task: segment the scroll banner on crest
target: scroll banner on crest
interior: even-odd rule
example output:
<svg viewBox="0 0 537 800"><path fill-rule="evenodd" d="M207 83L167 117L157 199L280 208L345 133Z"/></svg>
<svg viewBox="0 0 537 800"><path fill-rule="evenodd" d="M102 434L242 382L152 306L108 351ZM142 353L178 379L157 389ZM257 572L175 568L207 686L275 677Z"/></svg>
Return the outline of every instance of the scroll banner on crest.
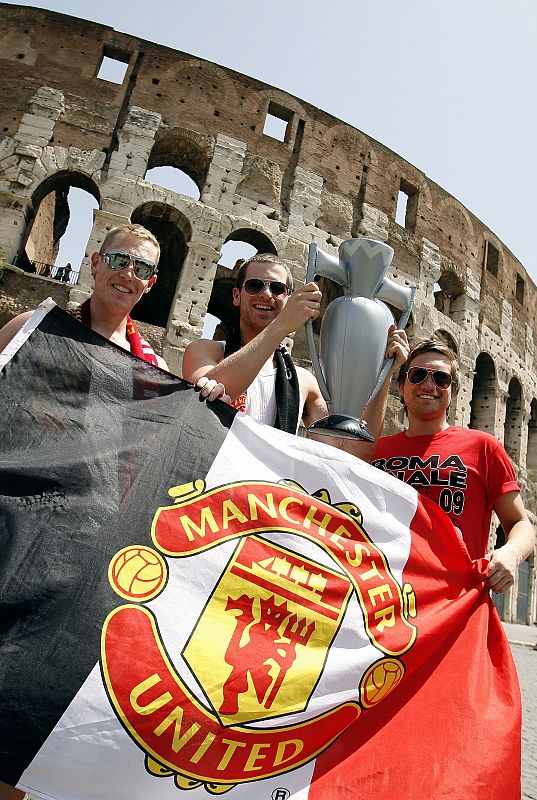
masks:
<svg viewBox="0 0 537 800"><path fill-rule="evenodd" d="M485 585L486 562L471 560L446 515L407 485L336 449L267 428L222 403L205 404L187 383L141 361L97 335L57 308L44 307L14 344L0 374L2 456L0 464L0 780L43 798L89 800L203 799L222 794L233 800L339 800L343 797L510 800L520 797L520 699L515 669L503 631Z"/></svg>

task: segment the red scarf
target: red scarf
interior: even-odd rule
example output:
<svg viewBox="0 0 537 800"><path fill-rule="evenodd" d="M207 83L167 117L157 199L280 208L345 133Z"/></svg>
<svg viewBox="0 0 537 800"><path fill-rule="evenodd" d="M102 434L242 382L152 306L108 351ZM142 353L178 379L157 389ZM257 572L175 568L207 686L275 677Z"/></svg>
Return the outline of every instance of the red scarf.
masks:
<svg viewBox="0 0 537 800"><path fill-rule="evenodd" d="M148 342L140 336L138 329L133 320L128 315L126 329L126 336L129 343L132 354L153 365L158 366L158 361L156 355ZM81 305L77 307L70 312L73 316L89 328L92 328L91 323L90 300L88 299Z"/></svg>

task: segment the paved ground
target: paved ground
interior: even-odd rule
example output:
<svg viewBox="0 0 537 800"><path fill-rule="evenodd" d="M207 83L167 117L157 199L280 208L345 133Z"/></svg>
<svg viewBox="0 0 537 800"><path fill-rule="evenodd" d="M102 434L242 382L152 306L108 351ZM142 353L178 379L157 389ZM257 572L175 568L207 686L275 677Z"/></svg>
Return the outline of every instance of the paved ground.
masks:
<svg viewBox="0 0 537 800"><path fill-rule="evenodd" d="M504 627L511 645L512 652L517 668L521 687L523 708L522 745L522 800L537 800L537 649L533 649L537 642L537 627L524 626L504 623Z"/></svg>

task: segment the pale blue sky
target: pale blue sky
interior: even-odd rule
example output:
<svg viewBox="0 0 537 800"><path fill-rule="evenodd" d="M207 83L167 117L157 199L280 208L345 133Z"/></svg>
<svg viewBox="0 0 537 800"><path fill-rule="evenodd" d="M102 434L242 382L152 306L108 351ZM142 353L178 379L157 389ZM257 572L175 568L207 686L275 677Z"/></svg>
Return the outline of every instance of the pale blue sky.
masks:
<svg viewBox="0 0 537 800"><path fill-rule="evenodd" d="M273 0L269 3L256 0L198 0L194 3L177 0L91 0L45 0L29 4L93 20L243 72L297 96L364 131L410 161L457 198L497 234L537 281L537 260L534 243L535 189L537 174L537 105L534 88L537 71L537 3L533 0L450 0L449 4L434 0L341 0Z"/></svg>

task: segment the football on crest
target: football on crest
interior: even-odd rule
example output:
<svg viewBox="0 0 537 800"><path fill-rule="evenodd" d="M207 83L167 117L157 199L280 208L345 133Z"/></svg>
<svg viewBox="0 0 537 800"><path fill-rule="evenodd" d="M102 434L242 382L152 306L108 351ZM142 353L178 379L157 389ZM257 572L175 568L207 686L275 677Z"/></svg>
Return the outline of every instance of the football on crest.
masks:
<svg viewBox="0 0 537 800"><path fill-rule="evenodd" d="M370 666L362 678L360 690L362 704L366 707L372 707L384 699L387 695L393 691L403 678L404 672L403 664L397 659L393 658L384 658Z"/></svg>
<svg viewBox="0 0 537 800"><path fill-rule="evenodd" d="M150 547L136 545L123 548L113 557L109 569L109 580L115 592L122 597L128 600L142 602L154 598L163 589L167 579L167 566L161 555Z"/></svg>

